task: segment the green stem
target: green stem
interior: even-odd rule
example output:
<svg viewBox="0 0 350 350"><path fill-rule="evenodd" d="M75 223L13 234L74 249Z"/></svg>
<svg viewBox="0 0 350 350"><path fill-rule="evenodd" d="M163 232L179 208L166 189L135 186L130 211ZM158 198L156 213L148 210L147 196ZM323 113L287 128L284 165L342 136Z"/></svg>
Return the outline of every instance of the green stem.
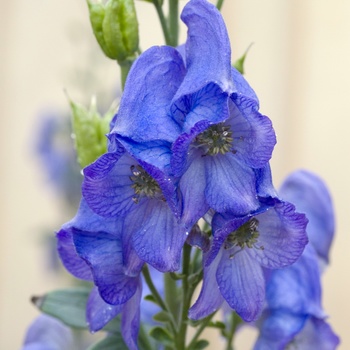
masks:
<svg viewBox="0 0 350 350"><path fill-rule="evenodd" d="M179 7L178 0L169 0L169 13L168 17L169 23L169 29L171 38L171 42L170 45L174 47L178 46L179 26Z"/></svg>
<svg viewBox="0 0 350 350"><path fill-rule="evenodd" d="M236 330L239 324L243 322L242 321L240 317L234 312L231 313L230 326L231 326L229 335L227 337L227 342L226 349L224 350L234 350L234 348L232 344Z"/></svg>
<svg viewBox="0 0 350 350"><path fill-rule="evenodd" d="M138 340L139 345L145 350L152 350L153 348L151 344L147 333L142 325L141 324L140 328Z"/></svg>
<svg viewBox="0 0 350 350"><path fill-rule="evenodd" d="M170 273L165 273L164 276L164 280L165 302L167 306L167 307L173 315L175 320L178 321L179 313L179 309L178 304L179 300L178 295L178 290L176 280L175 280L171 277Z"/></svg>
<svg viewBox="0 0 350 350"><path fill-rule="evenodd" d="M171 36L169 31L168 24L166 19L161 5L160 4L159 0L154 0L152 1L156 9L158 16L159 17L162 29L166 44L169 45L171 45L172 39L171 41Z"/></svg>
<svg viewBox="0 0 350 350"><path fill-rule="evenodd" d="M219 11L221 11L221 10L224 0L218 0L216 6Z"/></svg>
<svg viewBox="0 0 350 350"><path fill-rule="evenodd" d="M149 272L148 266L145 264L142 270L142 271L145 281L149 288L153 296L158 304L162 309L164 311L168 313L171 321L171 326L174 333L176 330L176 323L172 313L170 311L160 295L157 290L153 283L152 279Z"/></svg>
<svg viewBox="0 0 350 350"><path fill-rule="evenodd" d="M124 90L125 83L129 72L134 61L134 59L126 59L125 61L119 62L118 63L121 69L121 78L122 90Z"/></svg>
<svg viewBox="0 0 350 350"><path fill-rule="evenodd" d="M206 327L208 325L215 314L217 312L215 312L213 313L204 319L202 321L198 329L192 339L190 343L186 349L189 350L193 349L192 348L195 344L197 340Z"/></svg>
<svg viewBox="0 0 350 350"><path fill-rule="evenodd" d="M187 323L187 317L188 311L190 307L191 299L193 291L190 287L188 281L189 270L190 266L191 250L191 246L186 244L185 245L183 251L183 266L182 273L184 277L182 281L182 289L183 295L181 312L181 316L180 320L179 329L176 339L176 350L184 350L185 348L186 337L188 321Z"/></svg>

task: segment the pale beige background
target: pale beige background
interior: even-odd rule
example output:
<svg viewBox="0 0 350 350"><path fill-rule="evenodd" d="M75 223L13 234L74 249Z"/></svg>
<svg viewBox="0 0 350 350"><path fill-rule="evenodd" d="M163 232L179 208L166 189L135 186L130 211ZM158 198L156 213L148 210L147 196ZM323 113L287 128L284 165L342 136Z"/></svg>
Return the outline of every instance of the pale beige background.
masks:
<svg viewBox="0 0 350 350"><path fill-rule="evenodd" d="M85 0L1 0L0 5L0 113L1 192L0 225L0 349L19 349L27 325L38 314L29 302L29 297L62 285L60 278L47 274L44 264L44 255L40 246L40 231L46 228L59 228L60 224L69 218L67 212L44 182L44 176L31 149L33 133L38 113L46 107L56 107L65 110L67 102L62 89L67 88L73 98L85 102L93 93L106 100L119 77L117 67L100 54L89 29ZM350 336L348 329L350 309L349 260L348 204L350 195L349 174L350 128L348 103L350 92L350 0L227 0L223 9L229 29L233 50L233 58L238 58L250 43L254 42L246 62L247 77L261 100L261 111L272 118L278 137L272 164L276 186L289 172L302 167L318 172L327 182L332 192L337 213L337 235L332 251L332 262L324 277L324 304L334 330L342 337L342 350L350 349ZM162 42L152 5L137 1L141 29L148 34L142 34L142 49ZM250 334L244 334L238 349L249 349L252 341ZM221 347L213 344L212 349Z"/></svg>

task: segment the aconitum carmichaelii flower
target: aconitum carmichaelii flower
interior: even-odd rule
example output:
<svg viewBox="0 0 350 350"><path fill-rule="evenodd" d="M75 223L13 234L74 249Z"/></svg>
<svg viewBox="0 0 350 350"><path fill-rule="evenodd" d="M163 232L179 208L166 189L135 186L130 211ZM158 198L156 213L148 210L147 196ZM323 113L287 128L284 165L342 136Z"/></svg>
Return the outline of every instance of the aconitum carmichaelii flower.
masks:
<svg viewBox="0 0 350 350"><path fill-rule="evenodd" d="M74 338L72 330L58 320L48 315L43 314L38 317L33 322L28 329L25 337L23 346L20 350L73 350L82 349L82 347L77 347L78 344L74 341Z"/></svg>
<svg viewBox="0 0 350 350"><path fill-rule="evenodd" d="M176 177L181 197L182 220L189 229L211 208L219 212L229 211L242 215L258 209L259 203L256 194L254 170L265 166L269 160L276 141L275 136L270 120L258 112L259 105L256 95L239 72L231 67L231 50L227 32L221 13L206 0L191 0L185 6L181 17L189 29L184 51L167 46L153 47L143 53L135 62L129 74L114 127L109 135L110 138L117 138L134 157L152 165L168 175Z"/></svg>
<svg viewBox="0 0 350 350"><path fill-rule="evenodd" d="M329 260L329 252L334 235L334 212L331 197L327 187L320 177L308 171L302 170L293 173L286 178L279 192L284 199L293 200L298 210L305 213L309 220L307 231L309 238L309 243L302 255L296 263L284 269L272 271L268 278L266 293L266 300L267 304L262 318L258 323L260 333L254 349L258 350L269 349L275 350L283 349L287 346L294 348L329 350L335 349L339 343L339 339L326 320L327 316L322 307L322 289L320 280L322 271Z"/></svg>
<svg viewBox="0 0 350 350"><path fill-rule="evenodd" d="M151 165L136 159L126 152L123 148L119 147L116 151L111 151L103 155L92 164L84 169L83 196L89 206L93 211L109 220L123 220L122 230L125 243L123 249L127 252L136 252L140 259L162 272L179 270L180 264L181 251L187 236L187 229L180 223L176 214L178 210L178 205L176 189L171 179L157 168Z"/></svg>
<svg viewBox="0 0 350 350"><path fill-rule="evenodd" d="M193 319L200 319L209 315L220 307L225 300L230 307L235 310L242 319L248 322L256 320L259 316L262 310L265 298L265 280L263 268L273 269L285 267L295 262L301 255L307 242L305 230L307 222L305 215L296 213L293 205L275 198L260 198L260 207L257 211L241 217L236 217L231 214L215 214L212 221L213 233L210 251L204 254L204 270L203 285L198 299L189 311L189 317Z"/></svg>
<svg viewBox="0 0 350 350"><path fill-rule="evenodd" d="M77 278L93 282L96 286L91 293L87 305L87 322L91 331L98 331L117 315L122 313L122 320L121 331L125 342L130 349L138 349L136 344L139 326L140 312L140 302L142 290L141 279L139 274L144 263L129 249L129 245L124 242L126 238L122 236L122 220L102 218L92 211L82 199L77 215L69 222L65 224L57 234L59 256L67 270Z"/></svg>

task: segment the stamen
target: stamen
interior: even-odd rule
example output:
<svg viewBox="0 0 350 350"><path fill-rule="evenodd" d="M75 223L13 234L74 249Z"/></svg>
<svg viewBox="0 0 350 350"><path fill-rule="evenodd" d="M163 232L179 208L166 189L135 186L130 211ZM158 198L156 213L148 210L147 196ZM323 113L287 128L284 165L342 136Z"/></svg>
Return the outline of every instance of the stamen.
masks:
<svg viewBox="0 0 350 350"><path fill-rule="evenodd" d="M160 188L158 184L155 179L148 174L140 165L132 165L130 168L132 175L129 179L133 182L131 186L134 190L135 194L132 198L133 202L136 204L138 203L141 197L156 198L162 198L162 193Z"/></svg>
<svg viewBox="0 0 350 350"><path fill-rule="evenodd" d="M232 151L232 144L233 140L232 133L230 126L220 123L210 127L206 130L199 134L195 139L195 144L199 147L203 148L204 152L204 155L211 155L224 154Z"/></svg>
<svg viewBox="0 0 350 350"><path fill-rule="evenodd" d="M252 218L236 230L230 233L226 239L224 245L224 249L230 249L234 247L240 247L241 249L234 253L235 254L230 255L230 259L234 257L238 252L242 251L244 247L250 248L254 248L260 250L264 250L264 247L262 245L260 246L257 245L260 234L257 229L259 224L259 222L256 218Z"/></svg>

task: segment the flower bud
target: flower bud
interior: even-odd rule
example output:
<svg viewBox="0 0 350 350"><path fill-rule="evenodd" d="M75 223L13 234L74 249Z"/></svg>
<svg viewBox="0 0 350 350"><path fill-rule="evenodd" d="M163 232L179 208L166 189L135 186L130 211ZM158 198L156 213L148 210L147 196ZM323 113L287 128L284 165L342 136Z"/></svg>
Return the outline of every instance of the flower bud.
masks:
<svg viewBox="0 0 350 350"><path fill-rule="evenodd" d="M117 60L119 64L131 56L134 56L138 48L139 43L138 28L138 23L133 0L108 0L105 5L101 1L93 4L92 0L87 0L90 14L90 20L94 34L101 48L107 57Z"/></svg>

